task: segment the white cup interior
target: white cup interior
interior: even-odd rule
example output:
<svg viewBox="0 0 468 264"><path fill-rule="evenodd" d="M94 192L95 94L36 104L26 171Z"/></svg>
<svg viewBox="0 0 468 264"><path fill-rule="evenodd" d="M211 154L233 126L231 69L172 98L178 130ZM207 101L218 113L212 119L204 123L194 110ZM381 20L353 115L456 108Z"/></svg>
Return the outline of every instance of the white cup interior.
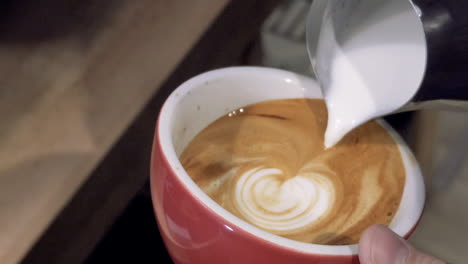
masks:
<svg viewBox="0 0 468 264"><path fill-rule="evenodd" d="M201 202L232 224L254 235L286 248L307 253L331 255L344 255L357 254L357 245L333 246L304 243L291 240L266 232L236 217L220 206L210 198L193 182L188 174L183 169L178 157L193 137L213 121L231 111L243 106L266 100L294 98L322 98L318 84L312 79L290 72L280 70L257 67L233 67L216 70L199 75L189 80L176 89L167 100L161 111L159 119L158 134L162 150L173 170L178 171L177 175L194 196ZM411 153L398 135L384 122L379 121L390 132L399 146L406 171L406 182L400 207L389 227L403 237L414 227L421 215L424 203L424 182L417 163Z"/></svg>

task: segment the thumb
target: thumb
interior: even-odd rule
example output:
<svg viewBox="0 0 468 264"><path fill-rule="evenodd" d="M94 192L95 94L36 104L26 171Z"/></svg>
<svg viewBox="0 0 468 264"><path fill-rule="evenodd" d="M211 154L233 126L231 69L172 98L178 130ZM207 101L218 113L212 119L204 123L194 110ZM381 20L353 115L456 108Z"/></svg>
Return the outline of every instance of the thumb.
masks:
<svg viewBox="0 0 468 264"><path fill-rule="evenodd" d="M359 245L359 259L361 264L439 264L443 264L444 262L434 257L425 254L417 250L413 247L405 240L397 235L385 226L379 225L375 225L370 227L362 234Z"/></svg>

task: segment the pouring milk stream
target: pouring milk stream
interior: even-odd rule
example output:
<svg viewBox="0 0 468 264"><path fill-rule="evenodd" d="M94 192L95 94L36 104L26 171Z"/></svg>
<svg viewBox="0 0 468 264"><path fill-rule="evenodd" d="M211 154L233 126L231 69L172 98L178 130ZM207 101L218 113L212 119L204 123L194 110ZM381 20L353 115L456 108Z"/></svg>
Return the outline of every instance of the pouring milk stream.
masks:
<svg viewBox="0 0 468 264"><path fill-rule="evenodd" d="M424 30L415 10L409 1L401 1L374 0L370 1L348 0L331 0L327 1L317 1L315 9L311 11L308 23L308 47L313 67L321 86L328 110L328 124L325 136L325 144L327 148L333 146L344 136L353 129L369 120L393 112L409 102L417 91L423 79L426 62L426 50ZM317 27L317 17L321 18L321 26Z"/></svg>

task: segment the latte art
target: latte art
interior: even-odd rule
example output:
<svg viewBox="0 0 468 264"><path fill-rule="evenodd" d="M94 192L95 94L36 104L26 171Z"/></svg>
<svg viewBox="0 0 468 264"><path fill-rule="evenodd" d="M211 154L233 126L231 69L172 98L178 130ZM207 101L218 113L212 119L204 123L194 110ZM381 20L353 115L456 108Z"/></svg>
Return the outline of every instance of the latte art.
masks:
<svg viewBox="0 0 468 264"><path fill-rule="evenodd" d="M332 206L334 201L334 190L332 182L326 177L317 172L302 172L298 175L284 180L284 172L278 169L268 168L256 168L244 173L236 183L235 192L235 206L239 213L248 221L266 230L271 231L277 234L289 234L294 233L303 228L313 224L321 217L323 217Z"/></svg>
<svg viewBox="0 0 468 264"><path fill-rule="evenodd" d="M218 119L198 134L190 143L180 157L182 164L195 183L216 202L231 213L257 227L277 235L303 242L338 245L357 243L361 234L369 225L376 224L388 225L398 209L405 181L403 162L397 146L389 134L377 122L369 122L350 133L337 145L326 150L324 146L324 134L327 122L327 113L323 100L297 99L289 99L263 102L252 105Z"/></svg>

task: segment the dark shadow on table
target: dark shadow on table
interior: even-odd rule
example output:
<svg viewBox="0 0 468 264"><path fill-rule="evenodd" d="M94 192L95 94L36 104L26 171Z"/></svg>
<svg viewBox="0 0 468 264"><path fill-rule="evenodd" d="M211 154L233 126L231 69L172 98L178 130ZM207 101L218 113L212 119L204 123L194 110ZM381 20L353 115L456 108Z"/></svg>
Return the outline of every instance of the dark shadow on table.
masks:
<svg viewBox="0 0 468 264"><path fill-rule="evenodd" d="M86 264L115 263L173 263L170 258L161 239L154 214L148 185L145 185L145 189L140 192L131 202L123 214L113 225L109 231L85 262Z"/></svg>
<svg viewBox="0 0 468 264"><path fill-rule="evenodd" d="M44 42L67 38L79 39L84 45L94 39L96 32L104 25L108 23L111 16L123 4L123 0L111 1L81 0L44 0L40 1L32 0L2 0L0 3L0 44L7 43L11 43L28 46L36 44L39 42Z"/></svg>

